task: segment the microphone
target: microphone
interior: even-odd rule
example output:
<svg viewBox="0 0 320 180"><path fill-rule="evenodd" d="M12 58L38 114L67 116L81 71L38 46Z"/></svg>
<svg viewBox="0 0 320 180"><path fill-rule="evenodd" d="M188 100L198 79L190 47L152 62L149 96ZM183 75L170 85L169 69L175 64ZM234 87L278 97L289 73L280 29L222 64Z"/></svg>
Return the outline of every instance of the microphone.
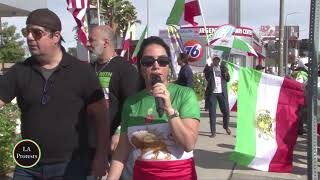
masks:
<svg viewBox="0 0 320 180"><path fill-rule="evenodd" d="M159 116L162 117L162 116L164 112L163 105L164 107L164 99L159 97L155 97L156 106L156 110L157 110ZM161 77L157 74L151 74L151 82L152 86L156 84L157 83L162 83Z"/></svg>

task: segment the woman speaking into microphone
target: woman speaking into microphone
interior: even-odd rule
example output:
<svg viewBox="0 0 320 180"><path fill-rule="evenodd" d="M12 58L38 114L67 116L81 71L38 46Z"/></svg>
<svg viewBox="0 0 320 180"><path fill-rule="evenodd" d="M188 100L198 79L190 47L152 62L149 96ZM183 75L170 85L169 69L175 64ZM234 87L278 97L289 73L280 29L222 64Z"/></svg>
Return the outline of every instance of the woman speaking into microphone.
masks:
<svg viewBox="0 0 320 180"><path fill-rule="evenodd" d="M197 141L200 115L199 105L194 91L190 88L174 84L168 83L169 67L171 62L170 55L170 49L161 38L152 36L144 40L138 55L138 69L145 82L145 89L130 97L125 102L122 113L122 120L120 140L113 156L108 176L108 179L119 179L129 153L133 150L134 162L133 180L155 180L159 179L174 180L193 180L197 179L193 157L193 150Z"/></svg>

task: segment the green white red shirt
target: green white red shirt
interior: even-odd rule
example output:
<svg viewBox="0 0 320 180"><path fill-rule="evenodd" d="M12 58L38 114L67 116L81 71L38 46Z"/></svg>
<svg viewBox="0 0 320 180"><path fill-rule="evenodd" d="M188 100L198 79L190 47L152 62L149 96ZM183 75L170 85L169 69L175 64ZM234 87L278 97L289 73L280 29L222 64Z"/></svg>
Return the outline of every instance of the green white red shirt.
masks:
<svg viewBox="0 0 320 180"><path fill-rule="evenodd" d="M181 146L177 145L172 135L170 126L168 123L168 117L165 112L161 118L157 113L155 103L155 98L145 89L133 96L130 96L125 102L122 113L122 121L121 132L126 132L130 142L134 148L134 159L143 160L162 161L183 160L188 159L193 157L193 152L185 152ZM170 93L170 97L173 108L177 110L181 119L188 118L200 119L200 111L198 102L194 91L190 88L174 84L170 84L166 87Z"/></svg>

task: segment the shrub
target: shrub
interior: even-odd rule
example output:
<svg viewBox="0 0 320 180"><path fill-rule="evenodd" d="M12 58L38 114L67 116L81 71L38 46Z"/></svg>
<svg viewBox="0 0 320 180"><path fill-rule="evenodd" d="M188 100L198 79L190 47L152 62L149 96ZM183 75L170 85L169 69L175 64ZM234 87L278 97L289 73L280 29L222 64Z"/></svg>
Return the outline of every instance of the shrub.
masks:
<svg viewBox="0 0 320 180"><path fill-rule="evenodd" d="M194 73L193 76L193 82L194 90L196 94L199 101L204 99L205 87L205 82L204 78L203 73Z"/></svg>
<svg viewBox="0 0 320 180"><path fill-rule="evenodd" d="M16 122L20 115L19 110L17 105L9 103L1 108L0 109L0 174L4 175L12 171L14 167L14 162L12 158L12 151L14 147L14 146L18 141L20 136L15 133L17 123Z"/></svg>

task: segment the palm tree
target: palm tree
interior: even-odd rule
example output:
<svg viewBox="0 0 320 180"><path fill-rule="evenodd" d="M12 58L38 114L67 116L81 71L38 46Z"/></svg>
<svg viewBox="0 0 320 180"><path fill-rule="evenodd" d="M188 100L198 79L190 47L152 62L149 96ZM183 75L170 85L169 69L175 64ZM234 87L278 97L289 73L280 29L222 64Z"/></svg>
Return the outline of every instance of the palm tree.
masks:
<svg viewBox="0 0 320 180"><path fill-rule="evenodd" d="M101 4L101 13L104 17L106 21L116 33L116 34L121 36L124 37L128 27L128 24L141 23L141 21L137 19L137 13L136 9L132 4L130 1L124 0L103 0Z"/></svg>

